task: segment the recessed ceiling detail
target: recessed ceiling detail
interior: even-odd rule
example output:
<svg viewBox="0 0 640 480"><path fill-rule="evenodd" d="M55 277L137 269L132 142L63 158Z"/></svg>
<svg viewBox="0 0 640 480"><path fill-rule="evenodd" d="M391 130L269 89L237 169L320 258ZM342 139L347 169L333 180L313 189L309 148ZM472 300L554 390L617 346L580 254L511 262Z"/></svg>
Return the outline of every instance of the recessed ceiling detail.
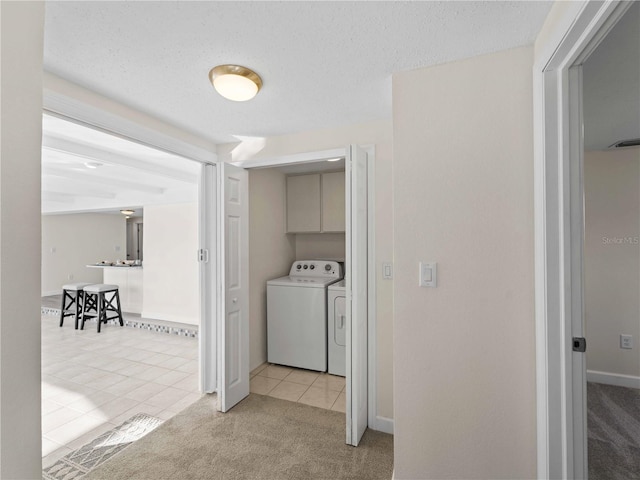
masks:
<svg viewBox="0 0 640 480"><path fill-rule="evenodd" d="M42 213L73 213L77 212L130 210L132 206L192 202L196 202L200 167L198 163L52 116L43 115L42 179Z"/></svg>

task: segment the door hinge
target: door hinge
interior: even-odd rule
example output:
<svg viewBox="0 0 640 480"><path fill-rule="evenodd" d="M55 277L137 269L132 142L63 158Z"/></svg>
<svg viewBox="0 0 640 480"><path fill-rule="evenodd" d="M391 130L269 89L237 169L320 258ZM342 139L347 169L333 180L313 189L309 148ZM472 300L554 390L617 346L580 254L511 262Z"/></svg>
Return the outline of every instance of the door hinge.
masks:
<svg viewBox="0 0 640 480"><path fill-rule="evenodd" d="M572 343L574 352L585 352L586 350L586 339L583 337L573 337Z"/></svg>
<svg viewBox="0 0 640 480"><path fill-rule="evenodd" d="M209 259L209 253L207 249L199 249L198 252L198 261L200 262L207 263Z"/></svg>

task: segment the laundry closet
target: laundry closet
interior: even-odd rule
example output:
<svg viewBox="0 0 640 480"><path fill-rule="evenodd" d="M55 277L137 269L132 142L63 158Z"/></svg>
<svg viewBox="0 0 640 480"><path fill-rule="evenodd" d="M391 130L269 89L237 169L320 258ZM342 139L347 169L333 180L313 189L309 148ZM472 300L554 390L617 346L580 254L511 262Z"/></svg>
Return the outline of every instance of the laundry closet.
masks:
<svg viewBox="0 0 640 480"><path fill-rule="evenodd" d="M252 371L266 362L344 376L345 353L344 264L346 247L345 228L345 174L344 159L249 170L249 179L250 367ZM315 331L307 330L299 324L315 320ZM305 334L311 343L305 344Z"/></svg>

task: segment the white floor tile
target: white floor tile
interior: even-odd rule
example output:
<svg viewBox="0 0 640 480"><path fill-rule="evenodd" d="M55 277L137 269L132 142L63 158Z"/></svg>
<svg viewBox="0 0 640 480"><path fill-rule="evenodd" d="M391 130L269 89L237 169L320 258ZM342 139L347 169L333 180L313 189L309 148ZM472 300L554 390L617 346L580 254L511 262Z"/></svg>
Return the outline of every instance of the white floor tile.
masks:
<svg viewBox="0 0 640 480"><path fill-rule="evenodd" d="M156 395L167 388L169 388L165 385L163 385L152 382L148 382L143 385L131 391L124 394L125 397L130 398L136 400L140 402L144 402L151 397Z"/></svg>
<svg viewBox="0 0 640 480"><path fill-rule="evenodd" d="M171 387L167 387L166 389L155 395L147 399L145 402L146 403L167 409L171 407L178 402L189 395L191 395L182 390Z"/></svg>
<svg viewBox="0 0 640 480"><path fill-rule="evenodd" d="M155 382L164 385L171 386L180 381L185 379L185 378L189 377L189 373L172 370L154 379Z"/></svg>
<svg viewBox="0 0 640 480"><path fill-rule="evenodd" d="M169 418L198 398L198 339L144 330L106 326L98 335L95 323L86 323L84 331L58 327L56 318L43 316L42 333L42 399L43 427L43 465L52 464L59 458L91 441L101 434L139 413L144 413L162 418ZM145 401L152 398L152 403Z"/></svg>
<svg viewBox="0 0 640 480"><path fill-rule="evenodd" d="M97 418L88 415L84 415L44 434L47 438L57 443L64 445L87 433L105 422Z"/></svg>

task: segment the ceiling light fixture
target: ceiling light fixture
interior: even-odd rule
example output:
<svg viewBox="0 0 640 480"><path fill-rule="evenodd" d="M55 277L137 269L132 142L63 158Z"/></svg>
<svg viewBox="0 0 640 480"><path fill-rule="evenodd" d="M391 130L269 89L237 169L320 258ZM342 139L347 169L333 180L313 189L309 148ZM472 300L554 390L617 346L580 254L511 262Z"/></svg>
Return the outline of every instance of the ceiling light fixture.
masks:
<svg viewBox="0 0 640 480"><path fill-rule="evenodd" d="M102 166L104 164L97 162L85 162L84 164L87 168L94 169L95 169Z"/></svg>
<svg viewBox="0 0 640 480"><path fill-rule="evenodd" d="M135 211L130 209L123 209L119 212L122 213L127 218L128 218L135 213Z"/></svg>
<svg viewBox="0 0 640 480"><path fill-rule="evenodd" d="M246 101L252 99L262 87L262 81L259 75L250 69L239 65L220 65L211 69L209 73L209 78L212 84L218 93L229 100L238 101Z"/></svg>
<svg viewBox="0 0 640 480"><path fill-rule="evenodd" d="M327 159L326 161L330 162L334 162L342 160L342 157L339 157L335 158Z"/></svg>

